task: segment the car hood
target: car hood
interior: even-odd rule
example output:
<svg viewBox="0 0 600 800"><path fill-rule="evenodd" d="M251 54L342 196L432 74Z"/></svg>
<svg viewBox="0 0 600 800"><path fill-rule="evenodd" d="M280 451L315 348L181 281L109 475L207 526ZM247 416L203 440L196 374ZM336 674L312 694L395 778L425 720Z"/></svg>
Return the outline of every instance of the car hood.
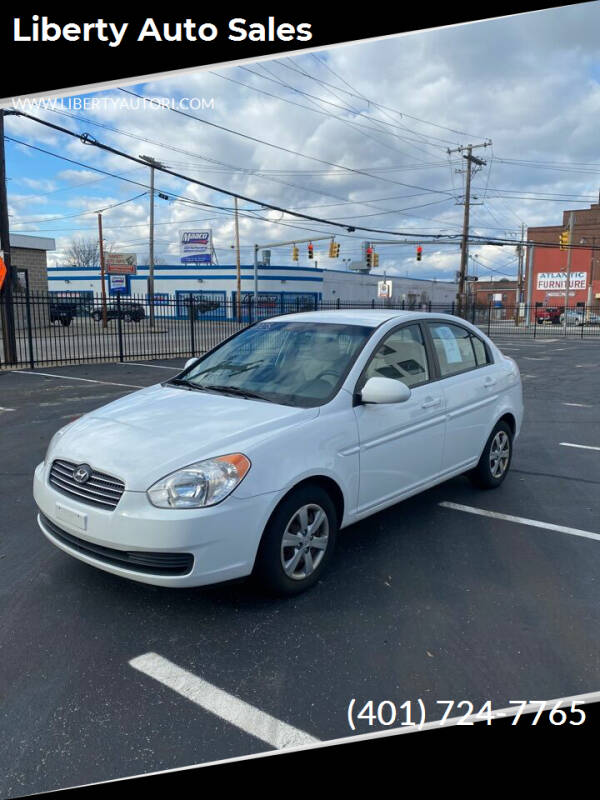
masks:
<svg viewBox="0 0 600 800"><path fill-rule="evenodd" d="M244 452L252 459L252 446L287 428L315 418L319 412L319 408L298 408L254 400L189 390L170 386L156 385L131 394L86 414L67 427L48 452L48 461L59 458L78 463L87 463L93 468L123 480L128 491L145 491L158 479L195 461L235 452Z"/></svg>

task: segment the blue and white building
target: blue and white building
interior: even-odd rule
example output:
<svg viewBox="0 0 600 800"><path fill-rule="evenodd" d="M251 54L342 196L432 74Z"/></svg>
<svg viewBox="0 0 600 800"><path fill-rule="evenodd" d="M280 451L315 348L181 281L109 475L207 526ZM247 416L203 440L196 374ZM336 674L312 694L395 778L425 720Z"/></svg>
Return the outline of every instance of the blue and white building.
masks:
<svg viewBox="0 0 600 800"><path fill-rule="evenodd" d="M384 279L392 282L390 299L395 303L404 303L410 307L419 307L429 303L451 305L456 297L457 283L439 280L296 266L280 266L271 264L258 266L258 305L272 314L296 305L300 310L313 307L318 300L333 304L337 301L367 303L378 300L378 283ZM237 274L235 265L201 265L187 266L176 264L172 265L156 265L154 269L155 305L169 304L169 316L186 317L190 297L221 301L221 309L213 314L217 316L227 313L225 309L235 307L237 296ZM48 283L50 292L59 292L62 296L74 294L84 299L101 293L100 267L61 267L48 267ZM149 266L138 266L135 276L106 276L106 294L134 298L145 301ZM254 265L242 265L241 270L241 285L242 301L254 294Z"/></svg>

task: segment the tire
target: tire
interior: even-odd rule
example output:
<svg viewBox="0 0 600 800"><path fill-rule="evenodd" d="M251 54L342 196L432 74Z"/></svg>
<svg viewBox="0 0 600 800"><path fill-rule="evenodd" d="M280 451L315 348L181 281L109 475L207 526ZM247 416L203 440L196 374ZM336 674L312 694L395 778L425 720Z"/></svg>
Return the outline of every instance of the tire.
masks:
<svg viewBox="0 0 600 800"><path fill-rule="evenodd" d="M102 317L102 313L99 311L93 311L91 315L94 320L98 322L100 321Z"/></svg>
<svg viewBox="0 0 600 800"><path fill-rule="evenodd" d="M492 489L500 486L509 471L512 459L513 445L513 434L507 423L500 421L495 426L487 441L478 464L468 475L472 482L481 489ZM494 453L504 453L507 455L494 458Z"/></svg>
<svg viewBox="0 0 600 800"><path fill-rule="evenodd" d="M132 317L131 313L125 313L123 316L124 321L126 322L130 322L132 321Z"/></svg>
<svg viewBox="0 0 600 800"><path fill-rule="evenodd" d="M71 319L61 319L61 325L64 327L69 327L71 323Z"/></svg>
<svg viewBox="0 0 600 800"><path fill-rule="evenodd" d="M284 596L296 595L310 588L319 581L330 561L334 550L338 527L337 513L333 503L327 492L318 485L306 484L291 492L274 511L264 531L258 551L253 574L254 580L268 593ZM304 539L301 526L304 522L307 533L313 539ZM315 524L317 515L322 519L317 528L311 531L310 526ZM306 543L320 539L318 547ZM291 542L288 547L283 544L284 536Z"/></svg>

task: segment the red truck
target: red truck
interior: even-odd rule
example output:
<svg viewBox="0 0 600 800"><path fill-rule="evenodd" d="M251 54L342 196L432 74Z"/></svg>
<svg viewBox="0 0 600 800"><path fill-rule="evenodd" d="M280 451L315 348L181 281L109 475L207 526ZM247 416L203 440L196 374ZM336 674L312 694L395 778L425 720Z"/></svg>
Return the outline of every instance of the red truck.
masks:
<svg viewBox="0 0 600 800"><path fill-rule="evenodd" d="M559 324L561 315L563 314L564 306L559 306L557 307L545 307L536 309L536 324Z"/></svg>

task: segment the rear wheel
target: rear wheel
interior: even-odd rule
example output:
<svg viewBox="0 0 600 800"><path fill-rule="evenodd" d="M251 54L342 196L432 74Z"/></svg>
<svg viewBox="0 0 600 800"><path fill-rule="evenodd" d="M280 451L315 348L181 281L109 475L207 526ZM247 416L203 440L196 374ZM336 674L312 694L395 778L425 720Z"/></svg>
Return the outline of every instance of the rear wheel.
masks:
<svg viewBox="0 0 600 800"><path fill-rule="evenodd" d="M506 422L500 421L496 425L487 441L478 464L468 475L474 484L480 488L486 489L497 488L503 481L510 467L512 456L512 431Z"/></svg>
<svg viewBox="0 0 600 800"><path fill-rule="evenodd" d="M333 554L338 526L336 510L327 492L318 485L305 485L292 492L278 506L267 525L260 544L253 574L260 585L269 591L281 595L296 595L314 585L324 572Z"/></svg>

